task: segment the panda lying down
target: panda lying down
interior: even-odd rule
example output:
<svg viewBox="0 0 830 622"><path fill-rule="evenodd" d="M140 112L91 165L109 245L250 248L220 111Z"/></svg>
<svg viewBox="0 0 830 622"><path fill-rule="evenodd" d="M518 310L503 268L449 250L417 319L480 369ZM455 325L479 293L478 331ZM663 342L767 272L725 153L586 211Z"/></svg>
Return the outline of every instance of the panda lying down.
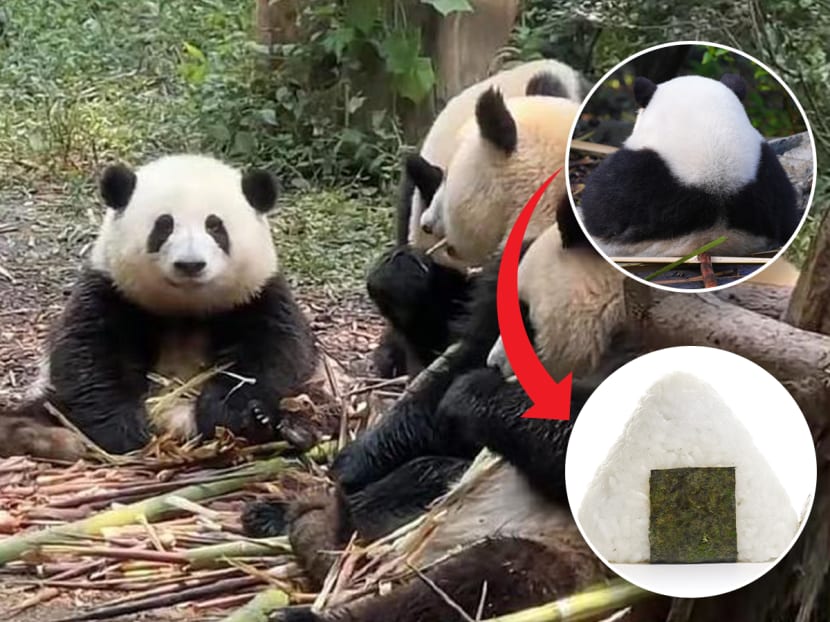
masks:
<svg viewBox="0 0 830 622"><path fill-rule="evenodd" d="M564 455L573 422L596 382L632 354L614 346L622 332L622 275L603 260L582 236L567 202L560 203L557 222L526 248L520 267L519 286L526 327L545 367L556 377L573 368L583 380L575 382L571 421L557 422L521 419L530 402L518 383L506 381L498 369L485 367L485 360L498 335L494 284L497 262L486 267L465 332L456 350L421 385L399 400L382 422L343 450L331 468L337 482L335 493L318 495L290 504L259 502L247 507L242 523L250 536L276 535L287 526L293 549L314 581L322 581L333 558L329 552L341 550L354 530L364 539L375 539L418 515L466 471L470 459L485 447L503 460L464 501L463 509L441 521L414 562L429 565L461 545L464 550L426 572L465 611L475 611L484 581L488 584L484 618L504 614L578 591L607 577L607 572L581 538L571 519L564 492ZM278 619L298 621L379 621L416 622L432 620L461 620L459 614L423 582L415 579L386 594L319 614L303 609L283 612ZM583 322L574 330L573 321Z"/></svg>
<svg viewBox="0 0 830 622"><path fill-rule="evenodd" d="M171 430L179 435L212 437L218 425L252 441L270 441L281 434L279 399L294 392L314 375L318 361L312 332L281 273L266 214L276 206L277 182L268 172L255 170L243 173L212 158L190 155L162 157L133 171L122 165L110 166L103 175L100 188L107 210L90 257L50 337L37 398L14 413L0 413L2 424L15 432L0 444L0 455L26 452L45 457L72 459L83 450L75 436L49 424L43 402L48 400L97 445L109 452L122 453L142 447L155 431ZM188 380L198 372L221 365L225 368L204 383L195 402L185 400L171 408L162 421L150 421L144 402L152 390L148 372Z"/></svg>

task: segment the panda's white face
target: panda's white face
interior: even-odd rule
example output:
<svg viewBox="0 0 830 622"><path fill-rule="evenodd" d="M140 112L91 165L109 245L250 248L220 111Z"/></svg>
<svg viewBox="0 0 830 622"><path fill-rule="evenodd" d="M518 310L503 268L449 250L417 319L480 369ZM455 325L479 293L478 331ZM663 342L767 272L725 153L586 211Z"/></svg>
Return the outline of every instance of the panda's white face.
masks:
<svg viewBox="0 0 830 622"><path fill-rule="evenodd" d="M276 187L269 188L263 172L256 180L265 185L261 203L255 209L243 190L243 176L239 171L216 160L201 156L180 155L165 157L139 168L131 179L129 169L122 169L105 180L102 189L110 204L92 254L92 267L108 273L121 291L132 301L154 312L176 314L204 314L230 309L251 299L277 270L277 259L266 214L276 197Z"/></svg>
<svg viewBox="0 0 830 622"><path fill-rule="evenodd" d="M733 90L719 81L698 76L683 76L659 84L645 107L640 110L632 133L623 146L632 149L651 149L660 155L676 178L682 183L720 193L733 193L755 179L760 159L762 137L753 127L739 98Z"/></svg>

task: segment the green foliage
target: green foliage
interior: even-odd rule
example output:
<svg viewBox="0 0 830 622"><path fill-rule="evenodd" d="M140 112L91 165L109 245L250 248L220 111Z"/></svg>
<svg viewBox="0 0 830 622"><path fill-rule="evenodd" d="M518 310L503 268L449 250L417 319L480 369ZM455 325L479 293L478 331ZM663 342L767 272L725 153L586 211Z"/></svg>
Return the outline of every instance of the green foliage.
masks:
<svg viewBox="0 0 830 622"><path fill-rule="evenodd" d="M423 52L419 28L408 23L400 0L310 0L299 17L301 31L310 33L299 42L265 47L252 43L252 4L229 0L145 0L129 4L98 0L82 2L8 0L3 6L5 31L0 43L0 157L13 175L88 175L100 162L117 158L137 163L154 154L175 151L205 151L243 164L271 165L287 179L288 187L365 182L388 186L397 178L401 141L397 114L398 98L418 103L431 93L436 80L431 61ZM446 0L430 3L440 12L469 10L466 0Z"/></svg>
<svg viewBox="0 0 830 622"><path fill-rule="evenodd" d="M791 248L791 257L797 261L802 260L819 218L830 209L830 176L827 165L830 160L830 51L827 46L830 18L826 0L755 0L751 2L730 2L726 0L681 0L674 2L659 0L617 0L610 2L599 0L565 0L554 3L544 0L526 0L524 16L514 32L513 43L520 57L531 58L543 52L579 67L596 80L625 58L648 47L666 42L692 39L720 43L741 49L771 67L793 91L805 110L812 128L818 153L818 177L814 203L805 228ZM771 76L758 76L763 84Z"/></svg>
<svg viewBox="0 0 830 622"><path fill-rule="evenodd" d="M738 73L747 77L750 85L744 104L753 125L767 138L791 135L805 130L805 125L800 113L794 103L779 82L767 71L759 65L747 62L744 58L736 55L724 48L710 46L705 51L700 62L690 62L691 73L697 75L718 79L726 72ZM748 77L747 72L753 74Z"/></svg>

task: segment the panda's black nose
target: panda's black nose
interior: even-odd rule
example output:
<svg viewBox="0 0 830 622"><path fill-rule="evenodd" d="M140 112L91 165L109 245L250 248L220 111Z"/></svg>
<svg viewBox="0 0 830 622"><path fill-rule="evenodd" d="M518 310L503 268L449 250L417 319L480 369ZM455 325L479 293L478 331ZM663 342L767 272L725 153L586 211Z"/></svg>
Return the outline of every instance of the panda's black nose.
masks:
<svg viewBox="0 0 830 622"><path fill-rule="evenodd" d="M184 276L193 277L199 275L204 269L206 265L206 261L175 261L173 265L176 270Z"/></svg>

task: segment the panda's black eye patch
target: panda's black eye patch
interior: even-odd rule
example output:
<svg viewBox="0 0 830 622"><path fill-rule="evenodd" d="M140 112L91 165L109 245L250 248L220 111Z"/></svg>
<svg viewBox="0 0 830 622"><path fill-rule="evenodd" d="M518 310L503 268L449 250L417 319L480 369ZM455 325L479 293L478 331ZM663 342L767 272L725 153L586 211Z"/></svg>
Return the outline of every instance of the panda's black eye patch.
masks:
<svg viewBox="0 0 830 622"><path fill-rule="evenodd" d="M226 254L229 253L229 247L230 243L228 234L223 222L218 216L211 214L206 218L205 227L207 231L215 241L217 244Z"/></svg>
<svg viewBox="0 0 830 622"><path fill-rule="evenodd" d="M167 213L158 217L155 222L153 228L148 237L147 244L147 249L148 253L158 253L164 243L173 231L174 227L174 218Z"/></svg>

